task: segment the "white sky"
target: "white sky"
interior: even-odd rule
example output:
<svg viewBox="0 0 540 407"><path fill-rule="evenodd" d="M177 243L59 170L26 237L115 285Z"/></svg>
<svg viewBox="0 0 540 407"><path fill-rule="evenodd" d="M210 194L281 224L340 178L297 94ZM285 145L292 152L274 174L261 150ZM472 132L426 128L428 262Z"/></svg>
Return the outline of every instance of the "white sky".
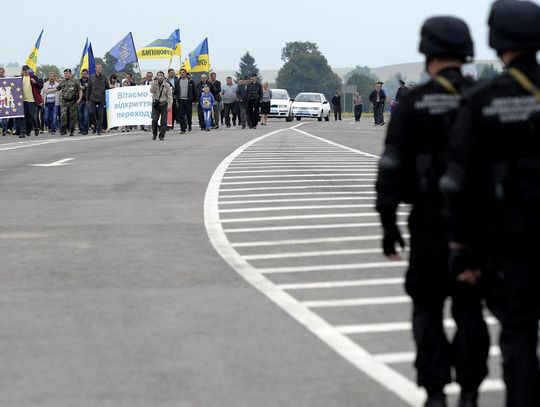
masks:
<svg viewBox="0 0 540 407"><path fill-rule="evenodd" d="M137 47L141 47L158 38L166 38L176 28L180 28L184 54L190 52L204 37L208 36L212 68L217 69L236 69L241 55L248 51L254 56L260 69L275 69L281 67L280 52L286 42L298 40L315 42L334 68L364 65L374 67L422 60L417 51L419 30L424 18L434 15L450 14L462 17L470 25L476 44L477 59L492 59L495 55L487 46L486 19L492 0L325 0L224 1L218 0L161 2L149 0L114 1L94 0L86 1L26 0L24 5L12 0L7 0L1 7L3 39L0 43L0 63L16 61L23 63L31 49L41 28L45 29L37 64L56 64L62 66L73 66L78 64L86 36L91 39L95 56L102 56L131 30ZM166 66L169 62L142 60L142 69Z"/></svg>

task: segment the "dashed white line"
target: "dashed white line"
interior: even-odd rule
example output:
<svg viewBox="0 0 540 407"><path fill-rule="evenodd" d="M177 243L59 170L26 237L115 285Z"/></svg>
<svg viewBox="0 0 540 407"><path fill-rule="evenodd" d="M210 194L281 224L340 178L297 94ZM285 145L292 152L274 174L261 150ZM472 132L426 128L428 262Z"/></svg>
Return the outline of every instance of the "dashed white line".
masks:
<svg viewBox="0 0 540 407"><path fill-rule="evenodd" d="M220 210L220 213L234 213L257 212L280 211L308 210L321 209L335 209L358 208L368 208L375 209L374 204L345 204L343 205L314 205L298 206L256 207L244 208L228 209L224 209Z"/></svg>
<svg viewBox="0 0 540 407"><path fill-rule="evenodd" d="M361 270L381 268L394 268L392 267L402 268L408 265L408 261L386 261L384 262L361 263L345 264L317 265L309 266L295 266L279 267L257 268L258 271L264 274L296 273L300 273L324 271L349 270Z"/></svg>
<svg viewBox="0 0 540 407"><path fill-rule="evenodd" d="M369 279L335 281L333 281L299 283L279 284L277 286L282 289L287 291L298 290L332 289L335 288L360 287L371 286L400 285L404 283L405 279L401 276L396 278L385 278L379 279L375 278Z"/></svg>
<svg viewBox="0 0 540 407"><path fill-rule="evenodd" d="M328 197L324 198L307 198L285 199L272 199L250 200L224 201L220 200L219 205L237 205L242 204L265 203L275 203L298 202L321 201L348 201L369 200L374 201L375 197Z"/></svg>
<svg viewBox="0 0 540 407"><path fill-rule="evenodd" d="M254 227L250 228L229 228L225 229L225 233L236 233L276 231L308 230L325 229L357 228L380 227L380 223L340 223L336 224L327 224L307 225L285 226ZM405 222L397 222L397 226L404 226L408 224ZM365 240L372 240L371 235ZM364 238L364 236L360 236L359 238Z"/></svg>
<svg viewBox="0 0 540 407"><path fill-rule="evenodd" d="M381 249L342 249L338 250L327 250L304 252L294 252L278 253L266 254L244 255L245 260L261 260L278 259L293 258L316 257L320 257L342 255L372 254L376 254L383 253ZM334 238L331 242L335 242ZM280 245L279 243L274 245Z"/></svg>
<svg viewBox="0 0 540 407"><path fill-rule="evenodd" d="M258 217L250 218L229 218L220 220L223 223L231 223L254 222L268 221L289 220L312 219L334 218L365 217L376 217L379 215L375 212L371 213L345 213L331 214L309 215L283 216ZM398 213L398 215L407 215L407 213Z"/></svg>
<svg viewBox="0 0 540 407"><path fill-rule="evenodd" d="M410 297L406 296L391 296L389 297L358 298L350 299L324 300L310 301L305 301L301 303L309 308L324 308L347 307L367 306L378 305L405 304L409 304L411 301Z"/></svg>

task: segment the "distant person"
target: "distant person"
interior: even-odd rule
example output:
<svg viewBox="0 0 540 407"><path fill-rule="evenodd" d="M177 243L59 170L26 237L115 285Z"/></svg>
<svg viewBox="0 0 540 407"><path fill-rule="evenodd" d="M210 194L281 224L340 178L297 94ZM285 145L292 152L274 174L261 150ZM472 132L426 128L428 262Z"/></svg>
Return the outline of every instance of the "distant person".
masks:
<svg viewBox="0 0 540 407"><path fill-rule="evenodd" d="M180 124L181 134L186 134L186 128L188 132L192 132L192 107L197 98L194 81L187 75L186 69L182 68L180 71L180 77L178 78L175 97L177 101L178 111L178 120Z"/></svg>
<svg viewBox="0 0 540 407"><path fill-rule="evenodd" d="M222 88L221 94L224 107L224 118L226 127L229 128L231 127L231 113L232 115L232 122L235 127L237 122L238 109L237 96L238 86L234 84L231 77L226 77L226 84Z"/></svg>
<svg viewBox="0 0 540 407"><path fill-rule="evenodd" d="M21 70L21 74L23 82L23 99L24 117L19 120L21 131L19 138L23 138L30 135L33 128L36 137L39 135L39 126L37 108L43 101L41 94L41 90L43 87L43 81L36 76L33 71L26 65L24 65Z"/></svg>
<svg viewBox="0 0 540 407"><path fill-rule="evenodd" d="M341 113L342 113L341 102L341 96L339 91L336 91L331 101L333 106L335 121L342 120Z"/></svg>
<svg viewBox="0 0 540 407"><path fill-rule="evenodd" d="M88 134L89 124L89 114L87 102L87 91L89 80L89 73L87 69L83 69L81 72L81 76L79 80L82 92L82 97L77 109L78 117L79 130L79 134L86 135Z"/></svg>
<svg viewBox="0 0 540 407"><path fill-rule="evenodd" d="M77 121L77 109L82 97L82 90L80 86L80 82L74 77L73 77L71 69L64 69L64 80L59 84L57 88L60 92L61 124L61 135L66 135L69 127L69 137L74 135L75 128Z"/></svg>
<svg viewBox="0 0 540 407"><path fill-rule="evenodd" d="M48 76L48 81L45 82L43 88L43 96L45 107L44 116L44 120L50 134L55 134L57 129L58 124L56 119L57 115L56 100L56 95L58 91L59 82L57 80L55 73L51 72Z"/></svg>
<svg viewBox="0 0 540 407"><path fill-rule="evenodd" d="M250 122L250 129L256 129L257 125L259 121L259 116L260 102L262 99L263 92L262 87L260 83L258 83L258 79L256 74L252 74L250 83L247 86L246 92L247 94L247 114L249 118Z"/></svg>
<svg viewBox="0 0 540 407"><path fill-rule="evenodd" d="M167 80L166 78L167 83L171 86L171 90L173 95L176 95L176 90L178 81L178 77L175 74L175 70L171 68L171 69L168 70L167 75ZM173 97L172 114L172 118L173 118L172 122L171 129L174 129L174 125L178 115L178 111L177 98Z"/></svg>
<svg viewBox="0 0 540 407"><path fill-rule="evenodd" d="M401 98L407 90L407 86L406 88L405 83L403 80L399 80L400 86L397 91L394 99L396 104L399 103L399 102Z"/></svg>
<svg viewBox="0 0 540 407"><path fill-rule="evenodd" d="M210 93L214 94L214 89L213 85L209 82L206 74L202 74L200 78L202 80L197 84L196 88L197 92L198 112L199 124L201 131L204 131L206 127L205 120L204 112L200 103L200 97L204 91L204 87L208 85Z"/></svg>
<svg viewBox="0 0 540 407"><path fill-rule="evenodd" d="M145 76L141 81L141 85L151 85L154 80L154 77L153 72L149 71L145 74ZM149 131L149 130L148 126L142 125L141 124L140 129L143 131Z"/></svg>
<svg viewBox="0 0 540 407"><path fill-rule="evenodd" d="M247 113L248 106L247 89L247 85L250 77L246 76L243 78L239 78L238 83L237 95L239 110L240 118L240 122L243 130L245 129L247 124L251 127L250 119Z"/></svg>
<svg viewBox="0 0 540 407"><path fill-rule="evenodd" d="M168 106L172 106L172 99L173 99L171 87L165 82L165 74L161 71L159 71L156 76L156 80L152 81L150 92L152 95L152 127L153 141L158 137L158 122L159 124L159 139L163 142L167 128L167 112Z"/></svg>
<svg viewBox="0 0 540 407"><path fill-rule="evenodd" d="M212 112L216 102L212 94L208 85L203 86L203 91L199 99L200 106L203 111L205 124L205 130L208 132L213 127Z"/></svg>
<svg viewBox="0 0 540 407"><path fill-rule="evenodd" d="M209 81L212 86L211 88L211 92L213 96L216 103L214 104L213 109L213 127L217 129L219 126L220 115L221 97L221 88L222 86L220 81L216 79L216 72L211 72Z"/></svg>
<svg viewBox="0 0 540 407"><path fill-rule="evenodd" d="M102 72L102 64L96 64L96 73L90 76L87 89L87 101L89 108L89 114L95 126L93 132L100 135L103 127L105 99L105 93L108 88L109 90L109 83L106 77Z"/></svg>
<svg viewBox="0 0 540 407"><path fill-rule="evenodd" d="M381 126L385 126L384 117L384 110L386 98L386 93L382 88L383 82L377 82L375 89L370 93L369 100L372 104L374 112L374 125L376 126L380 125Z"/></svg>
<svg viewBox="0 0 540 407"><path fill-rule="evenodd" d="M136 86L136 83L134 79L133 80L133 75L129 73L128 72L122 82L122 87L127 86Z"/></svg>
<svg viewBox="0 0 540 407"><path fill-rule="evenodd" d="M260 105L261 121L261 125L267 126L268 115L270 114L272 92L269 86L268 82L264 82L262 86L262 97Z"/></svg>
<svg viewBox="0 0 540 407"><path fill-rule="evenodd" d="M359 93L355 93L353 100L354 110L355 122L360 122L363 111L363 101L362 97Z"/></svg>

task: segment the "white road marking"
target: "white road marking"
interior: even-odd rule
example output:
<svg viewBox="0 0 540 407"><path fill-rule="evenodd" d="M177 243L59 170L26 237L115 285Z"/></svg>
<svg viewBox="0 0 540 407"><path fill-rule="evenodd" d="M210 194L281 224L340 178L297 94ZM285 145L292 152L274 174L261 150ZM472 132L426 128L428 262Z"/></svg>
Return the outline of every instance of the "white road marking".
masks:
<svg viewBox="0 0 540 407"><path fill-rule="evenodd" d="M75 159L76 158L66 158L51 163L45 164L28 164L29 166L42 167L51 167L62 166L72 164L68 161L71 161Z"/></svg>
<svg viewBox="0 0 540 407"><path fill-rule="evenodd" d="M363 191L359 192L351 191L341 191L337 192L301 192L293 193L295 192L287 193L279 193L257 194L243 194L229 195L220 193L220 201L221 203L223 198L243 198L250 197L248 198L257 197L261 197L284 196L309 196L328 195L332 196L339 195L375 195L375 191ZM223 190L219 191L223 193Z"/></svg>
<svg viewBox="0 0 540 407"><path fill-rule="evenodd" d="M388 297L361 298L347 299L328 300L306 301L302 302L302 304L309 308L323 308L346 307L368 306L375 305L405 304L411 303L410 297L406 296L392 296Z"/></svg>
<svg viewBox="0 0 540 407"><path fill-rule="evenodd" d="M281 175L283 174L277 175L262 175L240 176L225 176L224 179L250 179L271 178L276 178L307 177L328 177L337 176L341 177L346 176L371 176L375 173L361 173L355 172L357 173L328 173L306 174L293 174ZM373 180L377 180L374 177Z"/></svg>
<svg viewBox="0 0 540 407"><path fill-rule="evenodd" d="M373 354L375 358L383 363L392 364L413 363L416 356L416 352L396 352L392 353ZM499 357L501 354L500 348L497 346L491 346L490 348L489 355L492 357Z"/></svg>
<svg viewBox="0 0 540 407"><path fill-rule="evenodd" d="M328 167L326 168L315 168L307 169L303 168L299 169L277 169L255 170L245 170L237 171L235 170L231 171L227 171L226 174L264 173L299 172L329 171L337 173L350 171L355 170L359 170L366 171L360 167L352 167L337 169L328 168ZM365 174L376 174L376 170L377 169L373 168L373 172L367 173Z"/></svg>
<svg viewBox="0 0 540 407"><path fill-rule="evenodd" d="M229 164L250 146L273 135L287 129L272 132L250 141L236 150L222 161L212 176L206 192L204 205L205 215L205 224L209 238L214 247L224 260L248 282L334 350L353 365L411 406L420 406L425 397L423 392L417 388L415 384L393 369L378 361L367 351L349 338L339 332L331 325L299 302L293 297L275 285L239 255L229 242L225 233L219 216L218 203L222 179ZM301 123L292 127L292 129L298 128Z"/></svg>
<svg viewBox="0 0 540 407"><path fill-rule="evenodd" d="M306 210L319 209L334 209L357 208L370 208L374 210L375 206L372 204L346 204L342 205L319 205L299 206L265 207L235 208L237 209L224 209L220 210L220 213L234 213L257 212L280 211Z"/></svg>
<svg viewBox="0 0 540 407"><path fill-rule="evenodd" d="M287 291L296 290L328 289L354 287L374 286L395 285L402 285L405 281L405 279L401 277L395 278L369 279L334 281L313 282L301 283L279 284L277 286L282 289Z"/></svg>
<svg viewBox="0 0 540 407"><path fill-rule="evenodd" d="M119 136L120 134L113 133L115 134L110 134L95 136L74 137L50 139L36 142L28 141L24 144L13 146L3 147L0 143L0 151L16 150L18 149L25 148L34 147L42 145L53 144L63 142L72 142L86 140L91 140L101 138L111 137L115 136Z"/></svg>
<svg viewBox="0 0 540 407"><path fill-rule="evenodd" d="M255 247L270 246L293 245L313 244L326 243L335 243L352 242L370 240L374 239L366 239L362 236L339 236L337 237L309 238L299 239L278 240L264 241L235 242L231 243L233 247L239 248L240 247Z"/></svg>
<svg viewBox="0 0 540 407"><path fill-rule="evenodd" d="M222 223L229 223L252 222L284 220L311 219L335 218L352 217L376 217L379 215L375 212L371 213L344 213L332 214L310 215L283 216L264 217L248 218L230 218L221 220ZM398 215L409 215L406 213L398 213Z"/></svg>
<svg viewBox="0 0 540 407"><path fill-rule="evenodd" d="M254 181L242 181L226 182L222 182L222 185L243 185L266 184L293 183L315 183L319 182L323 183L338 182L368 182L372 183L377 179L373 178L360 178L356 179L352 178L351 179L329 178L322 179L306 180L276 180ZM330 176L334 176L337 174L333 174Z"/></svg>
<svg viewBox="0 0 540 407"><path fill-rule="evenodd" d="M315 257L333 256L340 255L370 254L375 254L382 253L382 250L378 248L372 249L356 249L324 250L320 251L300 252L275 253L271 254L266 254L244 255L243 257L247 260L260 260L279 259L292 258ZM239 247L233 245L235 247Z"/></svg>
<svg viewBox="0 0 540 407"><path fill-rule="evenodd" d="M364 263L342 264L325 265L303 266L271 267L265 268L260 268L256 269L261 273L266 274L296 273L299 273L321 271L351 270L361 270L381 268L394 268L392 267L402 268L408 265L408 261L386 261L382 262Z"/></svg>
<svg viewBox="0 0 540 407"><path fill-rule="evenodd" d="M297 202L320 201L346 201L369 200L373 201L376 199L373 197L328 197L324 198L307 198L285 199L273 199L251 200L225 201L220 200L219 204L220 206L225 205L252 204L255 203L274 203Z"/></svg>
<svg viewBox="0 0 540 407"><path fill-rule="evenodd" d="M369 324L347 325L343 325L335 327L342 333L349 335L375 333L384 333L406 331L410 331L412 328L412 323L408 321L406 322L401 322L381 323ZM443 322L445 328L455 328L455 323L453 319L445 319ZM498 323L496 319L491 316L484 317L487 325L497 325Z"/></svg>
<svg viewBox="0 0 540 407"><path fill-rule="evenodd" d="M292 189L296 190L307 189L315 189L338 188L356 188L354 189L363 188L368 188L372 189L374 185L362 185L358 184L350 185L337 185L325 185L291 186L269 187L241 188L233 188L221 189L219 193L228 192L255 191L258 190L283 190ZM371 190L369 193L373 193Z"/></svg>
<svg viewBox="0 0 540 407"><path fill-rule="evenodd" d="M224 229L226 233L244 233L274 231L301 230L330 229L353 228L380 227L380 223L356 223L330 224L308 225L286 226L255 227L249 228L232 228ZM397 226L404 226L408 224L405 222L397 222ZM362 235L360 238L364 238Z"/></svg>

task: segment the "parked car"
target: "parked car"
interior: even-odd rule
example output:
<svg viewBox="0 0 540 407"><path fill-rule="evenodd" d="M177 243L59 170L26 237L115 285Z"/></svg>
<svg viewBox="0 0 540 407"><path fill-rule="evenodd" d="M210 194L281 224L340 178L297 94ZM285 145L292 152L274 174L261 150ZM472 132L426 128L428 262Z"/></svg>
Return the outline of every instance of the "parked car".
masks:
<svg viewBox="0 0 540 407"><path fill-rule="evenodd" d="M297 120L301 120L303 117L316 118L320 121L324 120L329 122L330 112L330 106L324 94L318 93L299 93L293 101L292 106L292 114Z"/></svg>
<svg viewBox="0 0 540 407"><path fill-rule="evenodd" d="M269 117L274 118L284 118L288 122L293 120L292 113L291 109L292 103L287 90L283 89L271 89L272 95L270 113Z"/></svg>

